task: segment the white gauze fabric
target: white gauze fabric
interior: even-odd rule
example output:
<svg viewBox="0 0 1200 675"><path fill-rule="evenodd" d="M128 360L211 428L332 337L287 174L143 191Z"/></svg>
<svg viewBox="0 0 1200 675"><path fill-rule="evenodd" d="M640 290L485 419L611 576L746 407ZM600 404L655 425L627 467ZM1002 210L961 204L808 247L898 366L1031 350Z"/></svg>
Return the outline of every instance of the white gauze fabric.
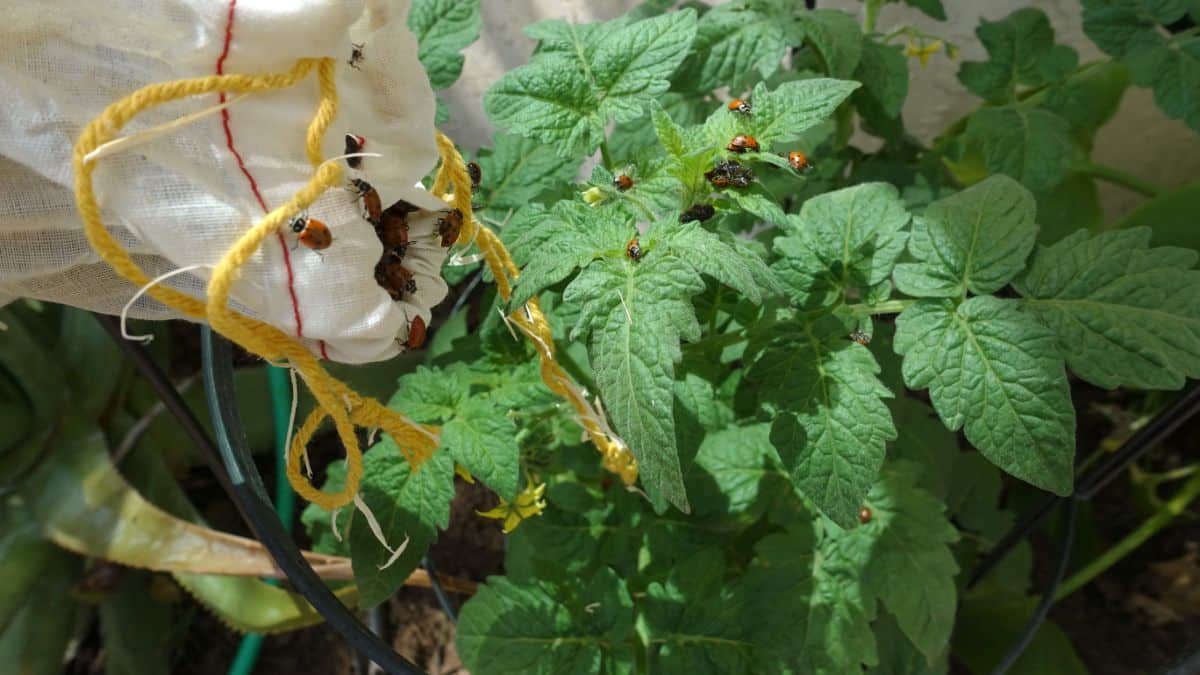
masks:
<svg viewBox="0 0 1200 675"><path fill-rule="evenodd" d="M435 166L434 96L417 56L417 42L405 24L409 2L300 0L62 0L51 7L38 3L12 4L4 10L0 44L0 185L0 304L24 296L116 315L138 289L111 270L89 246L74 206L71 156L80 130L111 103L148 84L217 73L261 74L287 71L301 57L334 57L340 110L322 145L326 158L343 154L346 132L366 138L365 151L384 155L364 158L359 172L346 168L346 179L361 178L375 186L385 207L401 198L428 210L410 215L410 246L403 263L415 276L417 291L396 302L373 279L382 248L355 192L335 188L324 193L307 214L327 224L335 240L320 253L298 245L297 236L285 227L244 265L231 293L235 308L300 338L314 353L332 360L359 363L383 360L401 351L414 318L430 321L430 310L448 291L439 271L445 254L433 225L444 203L415 184ZM305 156L305 133L319 103L316 71L291 88L241 97L224 110L163 136L96 160L95 185L105 224L150 277L190 265L213 265L248 228L302 187L314 173ZM120 133L123 137L217 105L214 93L163 105L142 113ZM203 300L209 267L164 280L165 284ZM176 318L176 312L144 295L134 305L129 316L148 319ZM364 45L356 68L348 64L354 44Z"/></svg>

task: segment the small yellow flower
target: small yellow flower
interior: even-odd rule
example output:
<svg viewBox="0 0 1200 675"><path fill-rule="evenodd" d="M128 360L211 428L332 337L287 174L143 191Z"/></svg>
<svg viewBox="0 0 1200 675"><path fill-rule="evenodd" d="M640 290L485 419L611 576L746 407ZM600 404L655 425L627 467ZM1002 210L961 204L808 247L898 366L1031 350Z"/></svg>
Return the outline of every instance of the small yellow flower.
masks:
<svg viewBox="0 0 1200 675"><path fill-rule="evenodd" d="M589 205L593 205L603 202L607 198L602 189L598 187L592 187L582 193L583 201Z"/></svg>
<svg viewBox="0 0 1200 675"><path fill-rule="evenodd" d="M926 66L930 57L943 49L943 44L942 40L935 40L931 42L918 44L910 41L905 47L904 55L910 58L915 57L919 59L922 67Z"/></svg>
<svg viewBox="0 0 1200 675"><path fill-rule="evenodd" d="M461 477L466 482L470 484L474 484L475 480L468 470L460 464L455 463L455 473Z"/></svg>
<svg viewBox="0 0 1200 675"><path fill-rule="evenodd" d="M503 521L502 529L505 534L512 532L523 520L541 514L547 505L543 498L546 487L545 483L535 485L530 482L511 505L501 497L499 505L485 512L477 512L478 515Z"/></svg>

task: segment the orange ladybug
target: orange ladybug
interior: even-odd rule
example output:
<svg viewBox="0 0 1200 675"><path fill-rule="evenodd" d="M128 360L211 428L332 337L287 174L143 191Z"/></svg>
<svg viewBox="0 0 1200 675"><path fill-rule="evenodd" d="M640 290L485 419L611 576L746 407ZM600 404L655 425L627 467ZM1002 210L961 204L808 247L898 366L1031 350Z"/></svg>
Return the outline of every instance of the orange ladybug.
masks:
<svg viewBox="0 0 1200 675"><path fill-rule="evenodd" d="M441 246L445 248L450 246L457 241L462 225L462 220L463 216L461 211L455 208L444 212L442 216L436 221L436 229L441 238Z"/></svg>
<svg viewBox="0 0 1200 675"><path fill-rule="evenodd" d="M752 136L741 134L737 134L726 147L728 151L740 154L748 151L759 152L759 145L756 139Z"/></svg>
<svg viewBox="0 0 1200 675"><path fill-rule="evenodd" d="M399 200L383 211L379 222L375 228L377 236L384 248L385 255L390 254L402 259L407 250L409 239L409 227L407 221L407 214L420 210L419 208L404 200Z"/></svg>
<svg viewBox="0 0 1200 675"><path fill-rule="evenodd" d="M860 345L865 346L869 345L871 341L871 337L863 331L855 330L849 336L850 340Z"/></svg>
<svg viewBox="0 0 1200 675"><path fill-rule="evenodd" d="M404 293L416 293L417 287L413 274L401 264L400 258L385 254L377 264L374 273L376 282L389 293L393 300L401 300Z"/></svg>
<svg viewBox="0 0 1200 675"><path fill-rule="evenodd" d="M637 236L628 242L626 248L626 252L629 258L636 262L640 261L643 256L643 252L641 248Z"/></svg>
<svg viewBox="0 0 1200 675"><path fill-rule="evenodd" d="M472 190L478 189L482 180L482 170L480 165L474 161L466 163L466 168L471 181Z"/></svg>
<svg viewBox="0 0 1200 675"><path fill-rule="evenodd" d="M866 524L870 522L872 518L872 512L870 508L866 506L862 506L859 511L858 516L861 524Z"/></svg>
<svg viewBox="0 0 1200 675"><path fill-rule="evenodd" d="M729 111L745 115L750 115L752 112L751 104L747 101L742 99L735 99L730 101L727 107Z"/></svg>
<svg viewBox="0 0 1200 675"><path fill-rule="evenodd" d="M364 180L356 178L351 181L353 191L362 199L364 208L364 216L372 225L379 226L382 216L382 206L380 196L371 184Z"/></svg>
<svg viewBox="0 0 1200 675"><path fill-rule="evenodd" d="M426 337L426 324L422 317L418 316L412 320L409 330L409 333L406 342L407 347L411 349L415 349L422 346Z"/></svg>
<svg viewBox="0 0 1200 675"><path fill-rule="evenodd" d="M290 224L290 229L298 235L298 242L306 247L315 251L319 251L327 248L332 244L333 238L329 229L322 221L303 215L294 219Z"/></svg>
<svg viewBox="0 0 1200 675"><path fill-rule="evenodd" d="M810 169L812 166L807 157L802 151L792 151L787 154L787 159L789 164L795 171L800 172Z"/></svg>
<svg viewBox="0 0 1200 675"><path fill-rule="evenodd" d="M345 134L344 154L361 153L367 142L364 137L349 133ZM363 157L351 157L346 159L347 164L353 169L357 170L361 168Z"/></svg>
<svg viewBox="0 0 1200 675"><path fill-rule="evenodd" d="M620 174L613 179L613 184L616 189L623 192L628 190L633 187L634 183L633 179L626 174Z"/></svg>

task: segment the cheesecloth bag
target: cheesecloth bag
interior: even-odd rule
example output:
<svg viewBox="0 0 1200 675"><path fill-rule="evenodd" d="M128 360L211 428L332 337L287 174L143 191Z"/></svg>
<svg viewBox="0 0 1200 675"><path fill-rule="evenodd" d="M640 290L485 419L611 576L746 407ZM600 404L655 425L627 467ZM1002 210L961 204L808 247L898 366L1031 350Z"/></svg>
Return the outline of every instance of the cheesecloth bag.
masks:
<svg viewBox="0 0 1200 675"><path fill-rule="evenodd" d="M362 158L358 171L341 158L341 187L358 177L374 186L384 207L402 199L426 210L410 215L410 244L403 261L417 287L397 302L373 278L383 249L355 191L329 187L302 214L325 223L334 240L320 252L298 245L298 236L286 225L267 238L241 264L229 290L230 307L296 338L319 358L352 363L379 361L402 351L414 319L424 326L447 290L439 272L445 253L433 224L446 203L416 185L436 163L433 93L417 58L417 42L406 26L408 1L246 0L62 0L50 6L40 3L10 3L0 24L0 89L4 103L0 131L0 305L23 296L117 315L140 288L115 272L91 247L76 209L73 148L83 129L112 103L147 85L222 74L287 73L300 59L329 60L288 86L242 94L205 93L145 108L117 134L133 142L94 160L93 185L103 225L149 277L185 268L161 283L203 301L212 267L254 223L292 198L314 175L313 149L324 159L344 154L346 133L366 140L362 150L382 156ZM309 148L306 137L328 84L336 89L334 117ZM177 318L181 314L145 295L131 305L128 316L147 319ZM176 126L156 136L145 132L174 122Z"/></svg>

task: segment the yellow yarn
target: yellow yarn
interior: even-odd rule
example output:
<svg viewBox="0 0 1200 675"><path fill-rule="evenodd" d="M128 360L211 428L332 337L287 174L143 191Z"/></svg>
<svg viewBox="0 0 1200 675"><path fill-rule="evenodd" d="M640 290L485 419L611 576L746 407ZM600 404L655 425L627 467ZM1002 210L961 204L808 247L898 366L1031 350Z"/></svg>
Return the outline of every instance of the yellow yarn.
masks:
<svg viewBox="0 0 1200 675"><path fill-rule="evenodd" d="M205 303L166 286L148 288L150 296L186 315L207 320L213 329L268 361L287 359L305 380L318 405L299 428L288 450L287 478L299 495L328 511L349 504L358 492L362 476L362 455L354 431L355 427L378 428L391 436L409 463L416 467L432 455L438 445L437 427L419 425L375 400L362 397L328 373L308 349L280 329L231 310L228 295L240 269L261 245L294 215L310 206L324 191L342 182L342 168L335 163L322 164L321 141L338 111L333 59L301 59L287 72L257 75L229 74L174 81L145 87L110 105L84 128L74 148L75 199L91 247L118 273L137 286L145 286L151 280L104 226L93 186L94 164L83 161L86 154L115 137L130 120L150 108L183 98L220 91L237 93L269 91L293 86L316 70L319 93L318 107L304 139L307 159L316 169L308 183L287 201L258 221L225 253L213 269ZM583 426L601 452L605 468L619 474L628 485L637 478L636 462L625 448L608 436L590 415L587 403L554 358L551 331L535 300L510 317L533 336L540 356L542 376L548 387L568 400L580 415ZM507 300L519 271L496 234L473 219L470 201L470 180L461 156L448 138L438 132L437 143L442 162L432 189L464 213L460 238L475 239L495 277L500 295ZM343 490L330 495L314 487L300 471L301 457L309 440L326 417L330 417L346 450L346 478ZM447 185L454 186L454 196L446 195Z"/></svg>
<svg viewBox="0 0 1200 675"><path fill-rule="evenodd" d="M604 468L619 475L625 484L632 485L637 480L637 463L631 453L606 432L592 415L589 405L563 368L554 359L554 343L551 329L536 298L508 316L510 320L520 326L530 335L539 354L541 376L548 388L568 401L576 411L581 425L601 454ZM470 178L462 158L449 138L438 131L437 142L442 164L432 187L434 194L445 195L447 183L454 187L454 193L446 198L463 213L463 226L458 237L462 241L475 241L496 281L498 293L506 302L511 295L511 285L519 276L519 270L506 248L494 232L474 219L471 203Z"/></svg>

